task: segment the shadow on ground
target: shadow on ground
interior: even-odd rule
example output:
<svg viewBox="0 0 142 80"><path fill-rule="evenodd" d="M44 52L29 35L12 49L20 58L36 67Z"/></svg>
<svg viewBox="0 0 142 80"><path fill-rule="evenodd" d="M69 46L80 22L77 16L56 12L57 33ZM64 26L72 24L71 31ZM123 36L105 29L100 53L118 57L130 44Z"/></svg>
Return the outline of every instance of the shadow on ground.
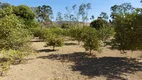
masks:
<svg viewBox="0 0 142 80"><path fill-rule="evenodd" d="M64 45L68 46L73 45L79 45L76 43L64 43Z"/></svg>
<svg viewBox="0 0 142 80"><path fill-rule="evenodd" d="M78 52L80 53L65 54L59 55L51 54L53 55L38 57L39 58L48 59L64 61L71 61L75 63L76 64L72 66L72 70L75 71L80 71L82 75L85 75L91 77L89 78L97 76L103 76L107 77L108 80L128 80L124 78L119 75L123 75L123 73L127 73L132 74L137 71L142 71L142 63L137 62L136 59L131 58L131 59L123 57L109 57L95 58L94 56L94 58L87 54L88 53L84 53Z"/></svg>
<svg viewBox="0 0 142 80"><path fill-rule="evenodd" d="M46 49L39 49L41 50L37 50L37 52L53 52L58 50Z"/></svg>

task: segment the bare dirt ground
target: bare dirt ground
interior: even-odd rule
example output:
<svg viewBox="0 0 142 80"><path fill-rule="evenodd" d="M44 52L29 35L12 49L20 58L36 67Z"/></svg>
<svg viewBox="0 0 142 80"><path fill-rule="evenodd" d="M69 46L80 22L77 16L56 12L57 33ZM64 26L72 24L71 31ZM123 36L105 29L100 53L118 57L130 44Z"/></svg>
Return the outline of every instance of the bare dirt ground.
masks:
<svg viewBox="0 0 142 80"><path fill-rule="evenodd" d="M80 44L80 46L78 46L76 41L65 41L65 45L64 47L56 48L57 49L56 51L52 51L52 47L42 47L46 44L43 42L33 42L32 46L40 53L35 56L32 56L28 57L28 60L26 64L12 65L6 76L1 77L1 80L142 80L142 60L141 62L142 56L142 52L137 52L139 51L133 52L129 52L126 54L119 54L121 53L117 50L111 50L108 48L104 48L102 52L102 53L93 52L96 54L96 57L92 57L89 55L84 53L85 51ZM137 60L133 59L136 58Z"/></svg>

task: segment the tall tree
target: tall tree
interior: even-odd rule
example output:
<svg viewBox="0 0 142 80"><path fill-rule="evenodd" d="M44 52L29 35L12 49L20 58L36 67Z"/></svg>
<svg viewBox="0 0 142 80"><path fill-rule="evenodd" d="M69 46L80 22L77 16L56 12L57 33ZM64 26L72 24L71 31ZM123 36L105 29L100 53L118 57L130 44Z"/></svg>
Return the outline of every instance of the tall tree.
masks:
<svg viewBox="0 0 142 80"><path fill-rule="evenodd" d="M109 19L108 18L108 17L107 13L103 12L101 12L100 17L101 17L105 20Z"/></svg>
<svg viewBox="0 0 142 80"><path fill-rule="evenodd" d="M63 21L62 13L60 12L57 13L56 21Z"/></svg>
<svg viewBox="0 0 142 80"><path fill-rule="evenodd" d="M80 16L79 18L79 13L77 12L79 12L76 4L75 3L72 7L74 18L73 16L73 21L77 22L78 23Z"/></svg>
<svg viewBox="0 0 142 80"><path fill-rule="evenodd" d="M83 24L84 25L86 21L87 23L88 19L88 12L91 8L91 4L89 3L85 4L81 4L79 7L79 15L81 16Z"/></svg>
<svg viewBox="0 0 142 80"><path fill-rule="evenodd" d="M126 13L131 13L136 9L129 3L124 3L120 5L115 5L111 7L111 12L112 10L110 18L111 17L113 19L117 16L119 15L120 16L124 17Z"/></svg>
<svg viewBox="0 0 142 80"><path fill-rule="evenodd" d="M37 19L40 23L41 22L51 21L51 20L53 17L53 12L51 7L47 5L41 5L43 6L38 6L36 9L36 13Z"/></svg>
<svg viewBox="0 0 142 80"><path fill-rule="evenodd" d="M94 20L95 18L93 14L90 19L90 20Z"/></svg>

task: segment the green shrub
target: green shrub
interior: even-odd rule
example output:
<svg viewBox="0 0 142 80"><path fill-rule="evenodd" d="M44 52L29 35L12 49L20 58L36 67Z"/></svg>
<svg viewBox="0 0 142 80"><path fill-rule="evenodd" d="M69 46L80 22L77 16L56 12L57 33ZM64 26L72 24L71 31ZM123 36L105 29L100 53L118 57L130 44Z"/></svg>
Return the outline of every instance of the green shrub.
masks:
<svg viewBox="0 0 142 80"><path fill-rule="evenodd" d="M0 49L15 49L17 50L22 47L28 42L29 42L31 37L29 31L26 29L24 29L21 27L25 25L21 23L15 15L9 15L11 16L7 16L1 19L0 20L0 33L1 31L0 38Z"/></svg>
<svg viewBox="0 0 142 80"><path fill-rule="evenodd" d="M63 38L60 36L58 36L55 34L51 35L49 35L51 36L47 38L46 41L46 45L48 46L52 46L54 51L55 49L55 47L61 47L63 44Z"/></svg>
<svg viewBox="0 0 142 80"><path fill-rule="evenodd" d="M105 42L109 39L114 36L115 32L114 28L113 27L105 26L107 27L103 27L98 30L99 38L101 41Z"/></svg>
<svg viewBox="0 0 142 80"><path fill-rule="evenodd" d="M10 69L10 62L0 62L0 76L3 76L7 71L8 70Z"/></svg>
<svg viewBox="0 0 142 80"><path fill-rule="evenodd" d="M65 31L61 28L57 27L52 27L54 28L49 28L50 30L51 31L56 34L62 36L63 36L63 31Z"/></svg>
<svg viewBox="0 0 142 80"><path fill-rule="evenodd" d="M61 26L61 28L65 29L70 27L70 25L66 23L63 23Z"/></svg>
<svg viewBox="0 0 142 80"><path fill-rule="evenodd" d="M92 27L98 30L103 27L111 25L107 22L107 21L102 19L102 18L99 17L98 19L91 22L90 25Z"/></svg>
<svg viewBox="0 0 142 80"><path fill-rule="evenodd" d="M137 12L136 10L135 12L126 14L122 17L121 15L117 15L114 22L113 22L115 27L116 35L115 33L114 40L111 42L113 42L113 46L111 47L119 49L121 51L123 52L121 53L125 53L128 50L134 51L137 50L142 50L142 27L141 29L142 21L141 23L142 19L142 15L138 13L140 12L139 11Z"/></svg>
<svg viewBox="0 0 142 80"><path fill-rule="evenodd" d="M36 28L32 31L34 31L34 34L35 36L40 38L41 39L45 40L47 38L48 34L53 33L60 35L63 35L63 30L61 28L53 27L51 28L43 28L42 30L38 28Z"/></svg>
<svg viewBox="0 0 142 80"><path fill-rule="evenodd" d="M75 26L70 28L69 27L68 36L69 36L73 38L78 41L79 44L83 39L83 36L85 32L85 28L79 26Z"/></svg>
<svg viewBox="0 0 142 80"><path fill-rule="evenodd" d="M96 29L92 28L88 28L87 30L86 28L86 31L83 37L84 47L87 51L88 49L91 55L92 51L93 50L100 50L100 41L98 35L98 31L97 33Z"/></svg>
<svg viewBox="0 0 142 80"><path fill-rule="evenodd" d="M0 53L1 54L0 59L0 73L1 77L5 72L6 74L6 71L10 68L10 64L18 64L22 62L27 55L31 54L29 50L29 49L24 50L24 52L21 51L23 50L22 48L20 52L20 50L15 50L9 49L11 50L2 49Z"/></svg>
<svg viewBox="0 0 142 80"><path fill-rule="evenodd" d="M23 60L26 55L27 57L27 54L24 54L26 53L18 50L14 50L10 49L11 50L4 50L4 48L1 52L2 56L2 58L7 60L8 61L9 61L13 64L17 62L17 60L19 64L22 60Z"/></svg>
<svg viewBox="0 0 142 80"><path fill-rule="evenodd" d="M55 47L59 47L63 45L63 41L64 41L62 37L63 36L62 29L58 28L49 28L45 30L44 35L44 36L46 43L47 46L53 46L53 51Z"/></svg>
<svg viewBox="0 0 142 80"><path fill-rule="evenodd" d="M41 28L37 27L38 28L31 28L30 31L31 31L33 36L36 37L41 37L42 35Z"/></svg>

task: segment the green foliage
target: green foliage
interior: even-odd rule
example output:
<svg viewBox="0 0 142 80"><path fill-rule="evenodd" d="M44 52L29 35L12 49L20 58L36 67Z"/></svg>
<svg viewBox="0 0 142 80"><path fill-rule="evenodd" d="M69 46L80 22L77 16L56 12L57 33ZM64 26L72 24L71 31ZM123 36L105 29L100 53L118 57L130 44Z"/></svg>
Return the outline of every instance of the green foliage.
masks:
<svg viewBox="0 0 142 80"><path fill-rule="evenodd" d="M99 37L101 41L105 42L106 41L110 38L114 36L115 32L114 27L110 26L105 26L107 27L103 27L98 30Z"/></svg>
<svg viewBox="0 0 142 80"><path fill-rule="evenodd" d="M42 29L40 23L39 23L35 21L31 21L30 24L28 21L27 26L27 28L25 29L27 29L31 32L34 37L38 37L41 38L43 34L42 33ZM28 23L29 23L29 24L28 25ZM28 27L29 27L29 28L28 29Z"/></svg>
<svg viewBox="0 0 142 80"><path fill-rule="evenodd" d="M28 55L24 52L18 50L14 50L10 49L11 50L2 49L0 52L1 56L0 57L0 75L3 76L7 71L10 67L10 64L17 64L21 63L21 62L24 58L24 57Z"/></svg>
<svg viewBox="0 0 142 80"><path fill-rule="evenodd" d="M126 13L131 13L135 11L135 8L129 3L124 3L120 5L115 5L111 7L111 11L112 11L110 16L113 20L114 19L118 16L123 16L124 17Z"/></svg>
<svg viewBox="0 0 142 80"><path fill-rule="evenodd" d="M0 76L3 76L10 68L10 62L6 62L1 60L0 63Z"/></svg>
<svg viewBox="0 0 142 80"><path fill-rule="evenodd" d="M38 28L31 28L30 30L32 33L34 37L40 37L40 39L42 35L41 28L37 27Z"/></svg>
<svg viewBox="0 0 142 80"><path fill-rule="evenodd" d="M88 21L88 12L91 8L91 3L86 3L88 4L81 4L79 7L78 15L79 14L81 16L83 24Z"/></svg>
<svg viewBox="0 0 142 80"><path fill-rule="evenodd" d="M62 13L60 12L57 13L56 21L63 21Z"/></svg>
<svg viewBox="0 0 142 80"><path fill-rule="evenodd" d="M25 5L18 5L20 6L16 6L12 7L14 8L13 11L14 9L14 14L19 17L19 20L25 25L24 28L27 29L38 27L40 25L36 22L35 17L36 17L34 13L31 9L31 8Z"/></svg>
<svg viewBox="0 0 142 80"><path fill-rule="evenodd" d="M105 20L107 20L109 18L107 14L108 13L102 12L101 11L100 17L101 17Z"/></svg>
<svg viewBox="0 0 142 80"><path fill-rule="evenodd" d="M8 59L6 60L12 62L10 63L15 63L16 59L17 60L20 62L23 60L25 56L27 56L25 53L18 50L14 50L10 49L11 50L4 50L4 48L1 52L3 60L4 59Z"/></svg>
<svg viewBox="0 0 142 80"><path fill-rule="evenodd" d="M4 9L0 9L0 18L2 18L6 16L7 14L7 16L13 14L14 10L13 12L13 7L9 5L10 6L4 7L2 8Z"/></svg>
<svg viewBox="0 0 142 80"><path fill-rule="evenodd" d="M6 16L15 15L20 18L18 19L22 21L20 22L23 22L26 26L24 27L28 28L32 27L36 25L35 17L36 17L32 10L31 11L31 7L30 9L29 7L25 5L13 6L9 5L5 5L4 8L3 6L1 10L0 8L0 18L2 18Z"/></svg>
<svg viewBox="0 0 142 80"><path fill-rule="evenodd" d="M97 30L96 32L96 29L90 27L84 26L86 27L75 26L77 27L71 27L68 31L68 36L69 36L73 38L79 42L83 41L82 42L84 43L84 47L85 49L90 51L90 55L92 52L92 50L99 50L100 44L99 34Z"/></svg>
<svg viewBox="0 0 142 80"><path fill-rule="evenodd" d="M83 39L84 45L84 47L85 49L90 51L90 55L92 52L92 50L99 50L100 45L100 41L98 37L98 32L93 28L89 28L85 30L87 31L86 32Z"/></svg>
<svg viewBox="0 0 142 80"><path fill-rule="evenodd" d="M33 50L28 46L26 46L24 47L19 50L15 50L9 49L10 50L2 49L0 52L1 56L0 57L0 76L2 76L6 73L9 68L10 70L10 64L18 64L22 62L26 56L27 56L32 53L33 53Z"/></svg>
<svg viewBox="0 0 142 80"><path fill-rule="evenodd" d="M63 38L61 38L61 37L54 34L50 35L46 40L47 40L47 44L46 42L47 46L53 46L53 51L55 47L61 47L63 44Z"/></svg>
<svg viewBox="0 0 142 80"><path fill-rule="evenodd" d="M59 47L63 46L63 41L64 41L62 37L63 36L62 29L58 28L49 28L43 31L45 32L43 33L44 35L45 40L44 38L45 42L46 40L46 45L48 46L52 46L53 47L53 51L55 47Z"/></svg>
<svg viewBox="0 0 142 80"><path fill-rule="evenodd" d="M98 19L91 22L90 25L92 27L97 29L98 30L103 27L108 26L109 26L109 23L105 20L103 20L100 16Z"/></svg>
<svg viewBox="0 0 142 80"><path fill-rule="evenodd" d="M37 18L38 21L40 22L44 22L51 21L51 20L53 16L52 17L53 13L52 8L50 6L46 5L42 5L42 6L35 7L35 11Z"/></svg>
<svg viewBox="0 0 142 80"><path fill-rule="evenodd" d="M1 19L0 20L0 29L1 27L0 32L1 32L0 37L0 49L4 48L7 49L16 49L16 50L23 46L30 40L30 36L28 30L22 28L24 25L17 19L19 18L14 15L9 15L11 16L7 16Z"/></svg>
<svg viewBox="0 0 142 80"><path fill-rule="evenodd" d="M75 4L73 6L69 7L65 7L66 11L67 11L64 15L64 19L62 19L61 13L58 13L57 19L58 21L61 20L67 21L68 24L72 24L70 23L76 24L74 23L79 24L80 19L82 23L83 21L83 27L85 25L85 21L86 22L89 20L88 15L88 13L91 8L91 3L82 3L82 4L78 6Z"/></svg>
<svg viewBox="0 0 142 80"><path fill-rule="evenodd" d="M141 29L142 21L141 23L142 19L142 15L138 13L140 13L141 12L136 10L135 12L131 13L125 13L125 16L118 15L116 16L115 17L114 23L115 27L116 34L115 35L115 39L113 41L114 45L112 46L118 48L118 49L123 51L124 52L126 50L133 50L131 51L137 50L141 50L142 48L142 31L141 33L142 27Z"/></svg>
<svg viewBox="0 0 142 80"><path fill-rule="evenodd" d="M65 29L70 27L70 25L66 23L63 23L61 26L61 28Z"/></svg>
<svg viewBox="0 0 142 80"><path fill-rule="evenodd" d="M110 23L109 23L105 20L100 17L101 18L97 18L99 19L93 21L93 23L92 21L90 25L92 25L90 26L97 29L99 33L98 32L99 36L99 39L104 42L111 37L113 37L114 33L115 33L113 25ZM102 13L102 17L104 15L105 17L105 13Z"/></svg>
<svg viewBox="0 0 142 80"><path fill-rule="evenodd" d="M0 9L3 9L7 7L12 6L8 3L4 3L0 2Z"/></svg>
<svg viewBox="0 0 142 80"><path fill-rule="evenodd" d="M85 35L85 29L84 31L85 28L78 26L73 26L75 27L70 27L68 33L68 35L76 40L80 43L82 40L84 33Z"/></svg>
<svg viewBox="0 0 142 80"><path fill-rule="evenodd" d="M56 34L59 35L63 36L63 29L58 27L57 27L50 28L51 31Z"/></svg>
<svg viewBox="0 0 142 80"><path fill-rule="evenodd" d="M63 29L62 29L58 27L53 27L49 28L45 28L41 29L43 30L39 29L39 33L38 33L40 38L44 40L51 34L54 33L52 34L56 34L62 36L65 34Z"/></svg>
<svg viewBox="0 0 142 80"><path fill-rule="evenodd" d="M38 26L38 23L33 19L35 19L35 15L34 14L29 7L24 5L16 6L12 6L8 4L4 3L0 3L0 35L0 54L1 52L0 59L0 75L2 75L8 70L11 63L14 64L18 61L19 64L24 58L26 56L32 53L33 51L33 50L29 45L31 37L31 35L30 30L32 33L31 28L35 27L34 28Z"/></svg>
<svg viewBox="0 0 142 80"><path fill-rule="evenodd" d="M29 6L24 5L20 5L15 7L14 8L14 15L15 13L17 17L18 16L27 20L33 20L35 17L35 15L31 9L32 8L27 7Z"/></svg>
<svg viewBox="0 0 142 80"><path fill-rule="evenodd" d="M6 16L15 15L20 18L17 19L21 21L21 23L25 24L25 26L22 26L27 29L35 27L39 26L38 25L35 19L36 16L35 15L29 7L25 5L16 6L12 6L7 4L8 5L4 4L6 5L2 4L0 7L1 7L0 12L0 18L4 18Z"/></svg>

